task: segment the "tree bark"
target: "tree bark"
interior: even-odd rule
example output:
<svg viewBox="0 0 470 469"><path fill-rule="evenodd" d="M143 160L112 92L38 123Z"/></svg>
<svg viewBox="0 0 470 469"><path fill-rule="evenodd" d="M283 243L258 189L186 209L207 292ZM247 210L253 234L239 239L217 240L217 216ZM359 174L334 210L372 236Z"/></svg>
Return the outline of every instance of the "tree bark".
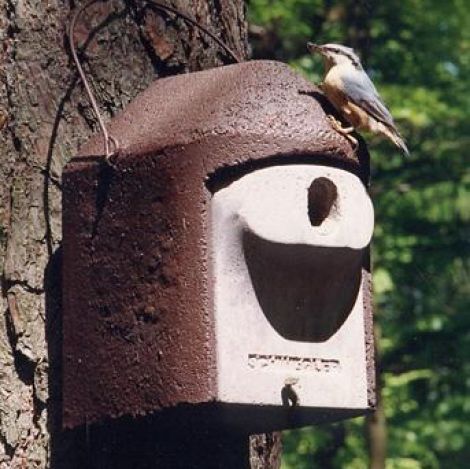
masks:
<svg viewBox="0 0 470 469"><path fill-rule="evenodd" d="M376 323L374 327L374 332L376 347L375 351L376 363L376 389L377 403L375 412L367 416L365 429L369 453L369 469L384 469L386 464L387 448L387 425L381 392L382 386L382 382L380 373L381 367L381 357L377 346L381 337L381 331L380 326Z"/></svg>
<svg viewBox="0 0 470 469"><path fill-rule="evenodd" d="M385 469L387 446L387 432L385 415L382 401L380 398L377 403L377 408L375 412L366 418L366 425L369 447L369 469Z"/></svg>
<svg viewBox="0 0 470 469"><path fill-rule="evenodd" d="M34 0L0 0L0 32L3 46L0 67L0 268L3 274L0 303L3 313L0 325L0 468L80 468L94 465L90 428L64 433L61 429L61 352L60 261L61 215L60 175L65 164L76 152L78 147L97 129L97 124L71 59L66 31L73 9L84 2L57 0L42 2ZM106 119L110 118L155 78L209 68L231 62L225 53L199 31L173 16L143 6L144 2L137 0L121 1L99 2L89 8L77 25L76 40L83 50L81 56ZM247 56L247 31L242 0L173 0L166 3L181 10L214 32L242 58ZM252 454L253 467L276 467L277 462L264 463L256 454L275 454L279 449L276 437L257 437ZM105 455L108 448L99 449Z"/></svg>

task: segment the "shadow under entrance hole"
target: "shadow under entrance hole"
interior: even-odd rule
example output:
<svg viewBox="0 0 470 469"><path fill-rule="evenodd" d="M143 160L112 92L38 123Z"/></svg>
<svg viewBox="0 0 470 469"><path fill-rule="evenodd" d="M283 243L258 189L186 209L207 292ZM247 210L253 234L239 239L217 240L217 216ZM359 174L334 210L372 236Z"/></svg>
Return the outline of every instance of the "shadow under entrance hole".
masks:
<svg viewBox="0 0 470 469"><path fill-rule="evenodd" d="M325 342L337 332L351 312L357 297L361 281L361 269L364 251L346 248L283 244L265 240L246 230L243 234L243 250L251 281L259 304L268 321L277 332L285 339L306 342Z"/></svg>

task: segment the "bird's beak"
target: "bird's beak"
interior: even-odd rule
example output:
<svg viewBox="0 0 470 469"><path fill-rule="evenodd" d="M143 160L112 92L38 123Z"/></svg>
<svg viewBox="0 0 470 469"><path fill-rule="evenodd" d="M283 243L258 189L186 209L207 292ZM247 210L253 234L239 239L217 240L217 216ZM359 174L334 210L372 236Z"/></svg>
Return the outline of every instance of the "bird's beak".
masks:
<svg viewBox="0 0 470 469"><path fill-rule="evenodd" d="M309 42L307 44L307 48L313 55L313 53L317 53L322 54L322 47L319 45Z"/></svg>

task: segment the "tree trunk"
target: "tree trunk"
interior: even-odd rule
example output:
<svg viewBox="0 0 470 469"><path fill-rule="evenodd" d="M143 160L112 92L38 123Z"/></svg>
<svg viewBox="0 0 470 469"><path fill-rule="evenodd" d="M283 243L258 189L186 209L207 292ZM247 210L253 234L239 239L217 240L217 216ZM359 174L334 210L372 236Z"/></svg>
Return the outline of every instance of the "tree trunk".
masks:
<svg viewBox="0 0 470 469"><path fill-rule="evenodd" d="M382 382L380 373L381 367L381 357L377 346L381 337L381 331L380 326L376 323L374 327L374 332L376 347L375 353L376 361L376 389L377 403L375 412L366 418L366 436L368 444L369 454L369 469L384 469L386 464L387 448L387 424L381 391L382 387Z"/></svg>
<svg viewBox="0 0 470 469"><path fill-rule="evenodd" d="M377 403L377 409L373 414L367 417L366 422L367 426L366 427L369 446L369 469L385 469L387 446L387 438L385 414L384 412L383 403L380 398Z"/></svg>
<svg viewBox="0 0 470 469"><path fill-rule="evenodd" d="M97 129L97 124L71 59L66 33L72 10L84 2L19 0L0 0L0 28L3 44L0 73L0 152L0 268L3 272L0 305L4 314L0 326L0 468L79 468L103 463L93 453L92 428L65 433L61 432L61 354L60 263L61 215L60 176L64 165L76 152L78 147ZM222 65L230 61L226 54L198 30L171 15L144 8L141 0L99 2L89 8L77 24L76 40L85 51L81 56L107 120L112 116L155 78ZM173 0L166 3L183 11L213 31L241 57L246 57L247 45L243 0ZM275 467L279 450L278 438L257 437L252 450L252 467ZM101 455L113 450L111 446L101 449Z"/></svg>

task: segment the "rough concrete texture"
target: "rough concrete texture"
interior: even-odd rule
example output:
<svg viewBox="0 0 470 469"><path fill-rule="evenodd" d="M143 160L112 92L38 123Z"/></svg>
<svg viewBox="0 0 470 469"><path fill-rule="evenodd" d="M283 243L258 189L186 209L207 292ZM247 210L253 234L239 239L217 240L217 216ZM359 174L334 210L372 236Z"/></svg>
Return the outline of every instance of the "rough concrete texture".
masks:
<svg viewBox="0 0 470 469"><path fill-rule="evenodd" d="M211 229L210 202L213 193L254 170L273 165L320 164L342 168L366 182L368 178L368 153L362 146L355 153L348 141L331 128L323 107L328 107L316 88L284 64L263 61L244 63L156 81L109 124L110 134L119 139L120 151L114 159L115 169L102 164L102 140L95 136L66 167L63 180L64 228L64 425L72 426L127 414L146 414L181 404L210 403L218 399L213 271L210 249ZM289 400L291 384L287 383L283 398ZM253 409L237 410L249 417ZM333 411L330 418L342 417Z"/></svg>
<svg viewBox="0 0 470 469"><path fill-rule="evenodd" d="M343 170L317 165L288 165L271 167L254 171L216 193L212 199L212 243L215 285L214 292L216 329L218 399L223 402L282 406L287 397L293 406L367 409L367 377L363 312L362 273L363 258L373 232L373 207L365 188L357 177ZM321 178L334 184L337 196L329 214L319 226L312 226L308 216L309 208L309 186Z"/></svg>
<svg viewBox="0 0 470 469"><path fill-rule="evenodd" d="M367 180L368 175L368 154L363 147L356 153L348 140L333 130L324 110L334 112L328 102L314 85L295 73L285 64L268 61L252 61L196 73L176 76L158 80L131 102L124 111L116 116L108 125L109 133L119 141L120 152L115 159L117 166L121 162L124 167L143 154L167 153L174 151L187 155L191 151L203 150L198 158L204 165L207 176L217 171L242 171L241 164L248 166L255 161L278 156L286 163L296 157L307 158L330 165L345 167ZM103 147L101 135L97 135L80 150L80 156L102 155ZM68 168L85 170L84 161L75 160ZM274 164L267 160L260 164Z"/></svg>

